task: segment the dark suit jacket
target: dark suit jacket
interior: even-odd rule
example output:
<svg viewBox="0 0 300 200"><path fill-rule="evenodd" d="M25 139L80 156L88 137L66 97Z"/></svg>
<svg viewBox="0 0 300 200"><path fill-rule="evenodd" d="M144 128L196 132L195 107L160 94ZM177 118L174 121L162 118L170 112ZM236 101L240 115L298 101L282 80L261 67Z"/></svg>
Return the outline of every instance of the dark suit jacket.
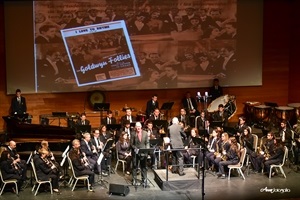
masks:
<svg viewBox="0 0 300 200"><path fill-rule="evenodd" d="M95 173L89 168L83 165L83 163L81 161L80 156L77 155L77 151L76 151L72 148L69 153L69 155L70 159L71 159L75 174L77 176L93 174Z"/></svg>
<svg viewBox="0 0 300 200"><path fill-rule="evenodd" d="M79 120L76 121L76 125L83 125L83 121L79 119ZM90 121L89 120L85 120L85 125L90 125Z"/></svg>
<svg viewBox="0 0 300 200"><path fill-rule="evenodd" d="M180 122L184 122L185 124L185 126L190 126L191 124L190 125L190 120L188 115L183 116L183 120L181 119L181 115L178 115L177 117Z"/></svg>
<svg viewBox="0 0 300 200"><path fill-rule="evenodd" d="M150 101L147 101L146 108L146 114L147 118L151 115L156 108L159 108L159 104L157 100L156 102L155 100L154 105L152 100L148 100Z"/></svg>
<svg viewBox="0 0 300 200"><path fill-rule="evenodd" d="M122 126L125 126L125 122L127 121L127 116L126 115L121 117L121 122ZM132 122L136 122L136 117L132 116L131 115Z"/></svg>
<svg viewBox="0 0 300 200"><path fill-rule="evenodd" d="M187 113L189 113L189 111L190 111L188 102L187 98L183 98L182 101L182 105L185 110L186 108ZM198 116L199 114L199 112L197 108L197 103L195 99L195 98L192 97L190 98L193 106L196 111L195 115Z"/></svg>
<svg viewBox="0 0 300 200"><path fill-rule="evenodd" d="M83 140L80 141L80 146L81 152L84 152L86 156L87 157L94 158L94 155L92 151L92 145L91 141L89 142L88 143L88 144ZM88 146L89 144L89 148Z"/></svg>
<svg viewBox="0 0 300 200"><path fill-rule="evenodd" d="M36 170L37 176L40 180L49 180L50 177L48 176L51 174L52 170L42 159L40 156L36 156L35 158L34 156L34 162Z"/></svg>
<svg viewBox="0 0 300 200"><path fill-rule="evenodd" d="M15 168L14 169L12 165L12 161L11 159L9 160L5 160L1 162L1 168L2 176L4 180L11 179L21 179L20 175L19 175L17 170Z"/></svg>
<svg viewBox="0 0 300 200"><path fill-rule="evenodd" d="M16 111L16 114L22 114L26 113L27 109L26 103L26 99L25 98L21 96L20 103L19 102L17 99L18 98L16 96L12 98L11 103L11 113L12 115L15 114Z"/></svg>
<svg viewBox="0 0 300 200"><path fill-rule="evenodd" d="M142 139L140 142L138 136L136 132L137 131L133 131L130 139L130 143L132 148L134 149L138 149L149 148L150 146L148 136L146 131L142 130Z"/></svg>
<svg viewBox="0 0 300 200"><path fill-rule="evenodd" d="M214 85L213 87L210 88L210 92L211 98L212 101L219 97L223 95L223 90L221 86L218 86L217 90Z"/></svg>
<svg viewBox="0 0 300 200"><path fill-rule="evenodd" d="M106 117L102 119L101 122L102 125L107 125L108 123L107 124L108 120L108 117ZM111 124L117 124L117 121L115 117L111 117Z"/></svg>

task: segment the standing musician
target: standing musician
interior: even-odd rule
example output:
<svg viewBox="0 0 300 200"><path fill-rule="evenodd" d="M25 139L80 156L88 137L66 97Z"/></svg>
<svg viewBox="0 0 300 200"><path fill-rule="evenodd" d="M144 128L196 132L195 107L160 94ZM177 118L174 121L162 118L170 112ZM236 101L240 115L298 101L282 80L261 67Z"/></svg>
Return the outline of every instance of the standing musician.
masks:
<svg viewBox="0 0 300 200"><path fill-rule="evenodd" d="M92 145L91 141L91 137L90 133L85 133L82 135L83 137L80 143L80 148L81 152L85 155L89 163L89 167L93 170L95 170L95 172L100 174L101 172L101 166L97 164L98 157L99 159L98 153L95 147L95 146ZM102 175L105 176L107 176L104 171L102 171Z"/></svg>
<svg viewBox="0 0 300 200"><path fill-rule="evenodd" d="M275 144L275 147L274 152L275 152L272 156L268 157L265 158L264 166L265 170L265 171L268 175L270 171L270 165L275 164L279 164L283 161L284 153L284 145L283 145L281 140L274 140ZM273 177L276 173L274 170L271 174Z"/></svg>
<svg viewBox="0 0 300 200"><path fill-rule="evenodd" d="M1 169L3 180L13 179L17 179L17 183L18 189L19 191L23 183L22 176L22 172L21 172L17 162L16 161L11 159L9 152L9 151L6 150L1 153L1 159L0 166L1 164ZM13 188L13 192L15 189L16 188Z"/></svg>
<svg viewBox="0 0 300 200"><path fill-rule="evenodd" d="M177 117L174 117L172 120L172 125L169 126L168 129L169 132L172 149L182 149L184 148L184 144L182 139L182 135L185 139L186 137L186 135L183 130L183 127L180 125ZM177 173L177 168L179 168L178 173L180 176L184 176L185 175L183 167L183 159L182 150L173 150L172 153L172 173Z"/></svg>
<svg viewBox="0 0 300 200"><path fill-rule="evenodd" d="M191 135L188 139L187 141L188 141L187 145L185 147L186 151L184 153L183 151L184 163L187 164L191 165L193 163L191 155L192 156L196 156L197 158L197 163L199 163L201 167L202 166L203 154L202 152L197 149L194 149L195 148L200 148L200 144L194 143L192 138L200 138L197 128L192 128L191 131ZM191 148L193 148L192 149L188 149Z"/></svg>
<svg viewBox="0 0 300 200"><path fill-rule="evenodd" d="M101 125L100 128L100 141L105 145L105 149L102 149L102 152L104 156L101 163L102 171L108 172L110 173L111 162L112 156L112 150L115 149L115 144L112 144L112 146L107 146L108 144L106 143L110 140L114 140L114 136L111 132L107 131L107 129L105 125Z"/></svg>
<svg viewBox="0 0 300 200"><path fill-rule="evenodd" d="M25 181L26 181L27 177L27 165L25 160L21 160L20 157L21 156L17 153L16 146L16 142L12 140L11 140L8 145L7 150L9 151L10 157L10 158L14 160L15 163L19 163L18 164L20 167L22 171L22 180Z"/></svg>
<svg viewBox="0 0 300 200"><path fill-rule="evenodd" d="M39 156L35 156L33 160L36 170L36 172L38 179L44 181L48 181L50 178L53 187L53 191L57 193L60 193L59 188L58 180L59 182L59 171L55 165L50 161L52 160L48 160L47 157L49 154L49 152L45 149L42 148L38 150Z"/></svg>
<svg viewBox="0 0 300 200"><path fill-rule="evenodd" d="M255 172L259 172L262 170L263 162L271 156L273 156L274 155L275 143L274 144L275 138L274 133L270 132L267 135L267 139L263 145L261 146L259 151L257 155L256 156L250 155L250 160L253 165L254 166Z"/></svg>
<svg viewBox="0 0 300 200"><path fill-rule="evenodd" d="M80 141L77 139L76 139L72 141L72 148L69 153L69 158L71 159L74 170L75 175L78 176L88 175L90 177L88 177L90 185L88 187L89 190L92 191L94 183L94 173L90 167L90 166L89 162L84 154L84 153L81 152L80 147Z"/></svg>
<svg viewBox="0 0 300 200"><path fill-rule="evenodd" d="M120 137L118 142L116 143L116 147L118 154L119 159L126 160L126 166L125 170L127 175L130 175L131 171L132 171L131 166L132 162L132 158L130 142L129 138L127 133L123 131L121 134L121 137Z"/></svg>
<svg viewBox="0 0 300 200"><path fill-rule="evenodd" d="M228 133L224 132L223 132L221 136L221 139L217 146L217 150L214 155L215 155L214 162L213 161L214 167L218 172L219 170L219 163L226 158L226 152L228 152L230 148L229 138Z"/></svg>
<svg viewBox="0 0 300 200"><path fill-rule="evenodd" d="M207 148L208 150L205 155L208 160L208 163L209 167L212 167L215 157L214 153L218 151L217 145L218 147L220 139L219 135L220 135L218 131L215 128L212 132L211 136L209 137L208 144Z"/></svg>
<svg viewBox="0 0 300 200"><path fill-rule="evenodd" d="M150 148L148 136L147 132L144 130L142 130L142 126L140 122L136 122L135 129L136 129L133 133L132 131L132 136L130 140L131 145L132 149L133 161L133 180L132 184L135 185L136 185L136 179L137 173L138 163L140 163L141 173L142 180L142 184L145 185L147 184L147 158L147 154L139 154L138 151L140 149Z"/></svg>
<svg viewBox="0 0 300 200"><path fill-rule="evenodd" d="M26 101L25 97L22 97L21 95L21 91L22 90L18 89L16 91L16 96L12 98L11 103L11 113L12 115L17 114L25 114L27 110Z"/></svg>
<svg viewBox="0 0 300 200"><path fill-rule="evenodd" d="M240 154L240 150L238 148L237 144L237 140L233 137L232 137L228 140L229 148L224 154L226 157L219 162L219 171L217 174L217 176L223 178L221 179L225 179L226 178L225 173L224 166L233 165L237 164L239 161Z"/></svg>
<svg viewBox="0 0 300 200"><path fill-rule="evenodd" d="M156 108L159 108L159 104L157 100L158 96L155 94L154 94L151 99L152 100L147 101L146 108L146 117L149 118Z"/></svg>

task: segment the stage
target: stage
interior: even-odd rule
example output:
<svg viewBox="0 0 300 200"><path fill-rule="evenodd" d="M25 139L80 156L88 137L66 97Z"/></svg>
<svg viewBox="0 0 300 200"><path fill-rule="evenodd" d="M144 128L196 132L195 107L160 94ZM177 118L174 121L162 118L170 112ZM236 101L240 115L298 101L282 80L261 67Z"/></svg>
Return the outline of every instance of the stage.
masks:
<svg viewBox="0 0 300 200"><path fill-rule="evenodd" d="M168 180L167 178L166 169L161 169L153 170L154 172L154 180L159 187L164 191L180 190L195 189L200 189L201 185L201 175L199 179L198 178L198 172L193 168L185 168L184 171L185 175L183 176L179 176L179 174L173 174L169 169L168 174Z"/></svg>

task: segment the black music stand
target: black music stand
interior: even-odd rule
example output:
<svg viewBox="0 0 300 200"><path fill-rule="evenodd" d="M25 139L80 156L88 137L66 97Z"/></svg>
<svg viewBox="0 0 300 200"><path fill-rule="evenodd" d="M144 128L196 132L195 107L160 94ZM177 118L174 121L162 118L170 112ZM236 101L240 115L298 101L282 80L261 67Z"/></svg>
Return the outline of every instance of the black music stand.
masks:
<svg viewBox="0 0 300 200"><path fill-rule="evenodd" d="M160 161L160 157L161 151L160 152L159 146L163 146L163 139L161 138L154 138L156 139L151 139L149 140L150 148L154 148L155 149L153 153L154 158L156 163L156 168L161 167ZM158 150L158 160L157 159L155 150ZM159 164L158 166L157 161Z"/></svg>
<svg viewBox="0 0 300 200"><path fill-rule="evenodd" d="M210 124L211 127L223 127L223 122L221 121L212 121Z"/></svg>
<svg viewBox="0 0 300 200"><path fill-rule="evenodd" d="M67 112L52 112L52 116L55 117L59 118L58 119L59 127L61 124L60 119L62 118L66 118L67 116Z"/></svg>
<svg viewBox="0 0 300 200"><path fill-rule="evenodd" d="M23 113L25 114L15 114L13 115L15 119L16 119L21 122L26 122L27 118L28 120L29 114L27 113Z"/></svg>
<svg viewBox="0 0 300 200"><path fill-rule="evenodd" d="M103 118L103 111L109 111L110 107L110 103L94 103L93 107L95 111L99 111L100 113L100 124L101 126L101 122Z"/></svg>
<svg viewBox="0 0 300 200"><path fill-rule="evenodd" d="M136 161L136 155L139 155L141 157L146 157L143 159L147 159L147 155L149 154L153 154L155 149L156 148L140 148L142 149L137 149L133 152L135 152L135 163ZM140 186L143 186L145 188L149 186L148 184L148 180L149 182L152 186L154 186L152 182L148 179L147 172L147 167L146 167L145 180L145 184L140 184ZM133 179L135 183L135 190L137 190L137 178L135 177L133 177Z"/></svg>
<svg viewBox="0 0 300 200"><path fill-rule="evenodd" d="M199 135L205 137L207 137L208 139L209 135L209 134L206 129L200 129L199 131Z"/></svg>
<svg viewBox="0 0 300 200"><path fill-rule="evenodd" d="M165 131L165 135L168 128L168 121L166 120L154 120L153 122L152 120L153 126L154 127L155 127L159 130L163 129Z"/></svg>
<svg viewBox="0 0 300 200"><path fill-rule="evenodd" d="M202 199L204 199L205 192L204 191L204 187L205 171L205 158L204 154L205 156L205 151L208 151L207 146L205 140L204 140L200 138L192 137L193 142L200 145L200 148L203 154L202 167ZM200 163L198 163L198 179L200 176L200 172L199 167L200 169Z"/></svg>
<svg viewBox="0 0 300 200"><path fill-rule="evenodd" d="M80 134L87 133L85 132L91 133L91 125L75 125L75 132L78 133L82 133Z"/></svg>
<svg viewBox="0 0 300 200"><path fill-rule="evenodd" d="M164 103L163 103L160 110L165 110L166 112L166 116L168 119L168 113L170 109L171 111L173 104L174 106L174 102L166 102Z"/></svg>
<svg viewBox="0 0 300 200"><path fill-rule="evenodd" d="M107 152L108 149L110 152L113 145L114 141L115 142L113 138L109 138L106 142L102 150L102 152ZM109 166L109 170L108 174L110 175L111 170L112 170L114 169L110 167L112 166ZM116 173L114 171L111 173ZM111 152L110 153L111 155ZM102 171L102 168L101 169Z"/></svg>
<svg viewBox="0 0 300 200"><path fill-rule="evenodd" d="M224 126L223 128L224 132L226 132L231 136L236 136L237 130L236 128L232 127Z"/></svg>

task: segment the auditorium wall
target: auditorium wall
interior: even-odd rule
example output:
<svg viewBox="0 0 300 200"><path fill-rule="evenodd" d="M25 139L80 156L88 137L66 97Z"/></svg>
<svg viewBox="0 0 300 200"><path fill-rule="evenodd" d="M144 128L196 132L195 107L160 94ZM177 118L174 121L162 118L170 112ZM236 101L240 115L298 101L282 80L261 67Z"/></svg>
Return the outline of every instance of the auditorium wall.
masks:
<svg viewBox="0 0 300 200"><path fill-rule="evenodd" d="M297 1L292 1L278 0L274 1L270 0L265 0L264 5L263 64L262 78L263 76L263 85L252 87L232 87L224 88L224 93L236 96L237 111L233 118L229 121L236 122L238 115L242 114L244 106L244 102L248 101L267 102L265 101L274 102L281 106L285 106L287 103L300 102L299 81L299 72L298 67L300 62L297 56L298 47L300 43L299 38L300 27L299 24L299 15L296 9L298 5ZM43 114L49 114L54 111L77 112L84 112L88 113L88 117L91 121L93 127L99 126L100 113L93 113L92 109L89 105L88 100L89 92L82 92L78 93L42 94L28 94L24 95L27 101L28 112L33 116L32 123L39 123L39 116ZM175 102L173 108L169 114L173 116L177 115L180 108L180 102L186 91L190 91L194 96L199 90L202 94L209 89L205 88L200 88L198 89L157 90L133 91L120 91L104 92L106 99L111 105L111 110L118 111L120 116L123 115L122 108L126 105L134 108L138 111L145 111L146 101L150 99L153 94L158 94L160 105L165 102L171 101ZM3 3L1 3L0 10L0 47L0 116L8 115L12 95L6 95L5 62ZM5 131L5 124L2 118L0 121L0 131ZM52 120L50 124L57 125L57 120Z"/></svg>

